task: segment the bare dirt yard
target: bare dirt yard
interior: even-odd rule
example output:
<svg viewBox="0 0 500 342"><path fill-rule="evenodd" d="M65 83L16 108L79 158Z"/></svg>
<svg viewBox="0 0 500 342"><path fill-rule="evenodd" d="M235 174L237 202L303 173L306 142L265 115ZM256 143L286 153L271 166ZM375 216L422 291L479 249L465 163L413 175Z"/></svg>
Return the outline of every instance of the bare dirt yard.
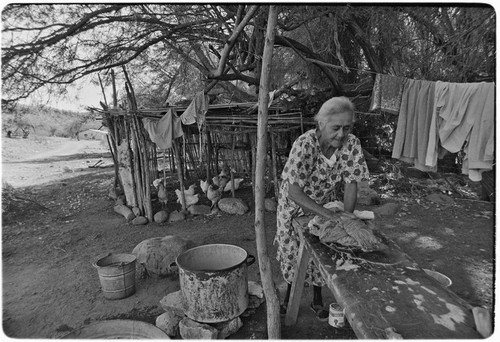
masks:
<svg viewBox="0 0 500 342"><path fill-rule="evenodd" d="M136 279L136 294L122 300L110 301L103 297L97 272L92 265L100 255L110 253L130 253L139 242L152 237L175 235L192 240L197 244L226 243L241 246L255 256L254 205L249 181L235 194L249 203L250 211L242 216L225 214L209 217L189 217L183 222L134 226L113 211L114 201L107 197L114 175L111 157L106 144L96 140L78 141L60 138L31 138L27 139L2 139L2 181L8 183L11 196L8 206L3 202L2 229L2 314L4 335L14 338L60 338L74 330L97 321L120 318L133 319L153 323L162 312L159 302L164 296L180 288L178 277ZM449 194L453 201L446 204L437 204L427 199L426 195L440 190L430 187L424 191L393 196L375 188L382 195L382 202L400 203L400 210L394 215L375 218L379 230L398 243L403 250L423 267L446 274L453 282L451 290L473 305L493 309L495 239L494 204L471 198L466 199L456 194ZM356 339L350 328L334 329L325 322L317 321L308 307L313 293L307 287L302 299L297 325L282 328L282 339ZM253 314L243 318L244 326L230 339L262 339L267 337L265 305L261 305ZM265 223L269 251L272 255L275 282L284 296L285 286L279 273L272 241L275 231L275 213L266 212ZM169 210L179 209L173 190L178 185L173 183L168 206ZM261 281L256 263L249 267L249 280ZM324 289L325 305L334 299ZM369 210L375 207L361 206L360 210ZM154 202L155 209L159 209L159 202Z"/></svg>

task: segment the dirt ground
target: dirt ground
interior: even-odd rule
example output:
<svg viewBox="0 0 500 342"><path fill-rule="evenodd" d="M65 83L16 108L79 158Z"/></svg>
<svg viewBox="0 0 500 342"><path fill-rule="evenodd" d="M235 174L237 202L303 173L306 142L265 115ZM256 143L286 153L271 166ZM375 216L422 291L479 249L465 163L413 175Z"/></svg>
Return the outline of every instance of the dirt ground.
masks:
<svg viewBox="0 0 500 342"><path fill-rule="evenodd" d="M256 257L253 204L249 182L235 194L250 205L250 211L243 216L223 215L210 217L190 217L183 222L163 224L150 223L144 226L133 226L113 211L114 202L107 197L114 175L111 158L105 143L97 140L78 141L60 138L34 138L27 139L2 139L2 180L15 188L15 196L2 217L2 307L3 331L6 336L14 338L59 338L78 328L96 321L121 318L134 319L152 323L162 312L159 302L164 296L180 288L178 277L137 279L135 295L115 302L104 299L101 291L97 272L92 266L99 256L108 253L129 253L139 243L148 238L169 235L174 235L193 240L196 244L225 243L241 246ZM473 305L493 309L495 244L494 225L494 204L473 199L463 199L453 195L454 204L439 205L417 196L394 197L384 196L383 202L397 202L402 205L398 214L375 219L378 227L384 234L398 243L400 247L423 267L445 273L453 282L450 289ZM282 339L356 339L350 328L334 329L325 322L316 321L309 307L313 292L306 288L295 327L282 327ZM230 339L266 339L265 305L261 305L255 313L243 319L244 327ZM269 251L272 256L275 281L283 296L285 287L279 273L272 241L275 231L275 213L266 212L265 223ZM249 267L249 280L260 281L257 263ZM172 192L169 209L180 209ZM331 294L324 290L325 304L334 300ZM359 206L362 211L374 208ZM160 205L154 202L155 209Z"/></svg>

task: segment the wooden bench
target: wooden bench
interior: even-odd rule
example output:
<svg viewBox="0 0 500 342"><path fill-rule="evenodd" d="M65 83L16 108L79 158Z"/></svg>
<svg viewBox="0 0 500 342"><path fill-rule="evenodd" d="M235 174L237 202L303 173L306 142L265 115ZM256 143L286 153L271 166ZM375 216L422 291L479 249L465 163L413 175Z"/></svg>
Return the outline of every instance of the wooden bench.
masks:
<svg viewBox="0 0 500 342"><path fill-rule="evenodd" d="M315 262L337 302L344 308L345 316L358 338L369 339L388 339L394 331L405 339L475 339L482 338L476 329L471 306L466 302L426 273L392 241L378 233L391 252L399 257L397 263L391 265L370 263L359 260L353 262L342 260L341 255L321 243L317 237L308 233L306 228L310 217L305 216L294 219L293 226L299 235L301 242L298 261L298 271L293 285L284 325L290 326L296 323L308 262L311 257Z"/></svg>

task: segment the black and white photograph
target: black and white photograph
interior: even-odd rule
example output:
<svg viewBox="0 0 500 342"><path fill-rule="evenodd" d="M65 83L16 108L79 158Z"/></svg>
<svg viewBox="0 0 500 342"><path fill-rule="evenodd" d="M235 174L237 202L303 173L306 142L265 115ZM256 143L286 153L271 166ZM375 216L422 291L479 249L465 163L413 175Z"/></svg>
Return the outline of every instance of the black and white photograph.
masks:
<svg viewBox="0 0 500 342"><path fill-rule="evenodd" d="M495 338L496 213L496 7L486 2L278 2L24 2L2 3L1 65L2 233L2 331L4 339L181 339L286 340L425 339L442 340Z"/></svg>

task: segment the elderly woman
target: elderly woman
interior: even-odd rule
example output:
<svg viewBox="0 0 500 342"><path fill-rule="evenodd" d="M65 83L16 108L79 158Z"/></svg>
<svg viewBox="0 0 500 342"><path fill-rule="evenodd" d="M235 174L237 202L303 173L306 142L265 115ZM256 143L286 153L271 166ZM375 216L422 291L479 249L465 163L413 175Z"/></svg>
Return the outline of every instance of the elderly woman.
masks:
<svg viewBox="0 0 500 342"><path fill-rule="evenodd" d="M339 220L342 216L352 218L357 200L357 182L368 180L369 175L359 139L350 133L354 119L354 107L351 101L345 97L334 97L325 102L315 116L317 127L306 132L296 139L292 147L288 160L283 170L277 212L277 230L274 242L277 246L277 258L280 262L281 270L288 287L281 313L285 313L289 298L292 282L296 272L299 242L298 236L291 225L293 218L308 213L319 215L330 220ZM325 283L314 263L310 261L305 279L308 284L313 283L313 301L311 306L319 320L328 320L328 312L323 306L321 288ZM336 213L322 206L336 199L336 185L344 182L344 212Z"/></svg>

